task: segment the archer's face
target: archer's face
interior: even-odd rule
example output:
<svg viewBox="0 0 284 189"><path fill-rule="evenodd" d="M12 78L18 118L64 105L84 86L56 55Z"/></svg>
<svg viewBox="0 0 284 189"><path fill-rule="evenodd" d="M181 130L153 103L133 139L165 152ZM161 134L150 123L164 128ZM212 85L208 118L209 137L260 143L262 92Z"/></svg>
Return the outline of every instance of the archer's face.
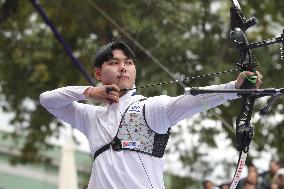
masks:
<svg viewBox="0 0 284 189"><path fill-rule="evenodd" d="M105 85L116 84L121 89L131 89L133 86L135 82L136 74L136 68L134 63L131 59L127 59L123 51L119 49L112 50L113 58L107 61L102 64L101 68L95 68L95 74L97 79L102 81L101 82Z"/></svg>

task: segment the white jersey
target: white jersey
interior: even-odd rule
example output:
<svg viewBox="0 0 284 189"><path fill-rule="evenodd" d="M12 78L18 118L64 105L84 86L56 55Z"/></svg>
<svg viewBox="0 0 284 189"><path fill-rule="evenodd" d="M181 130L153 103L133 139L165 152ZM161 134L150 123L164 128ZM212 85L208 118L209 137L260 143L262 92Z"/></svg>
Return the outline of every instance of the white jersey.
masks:
<svg viewBox="0 0 284 189"><path fill-rule="evenodd" d="M68 123L83 133L87 138L89 142L92 154L106 144L111 142L117 133L122 114L131 103L145 97L138 95L133 95L133 91L130 91L120 98L119 103L103 106L96 106L88 104L79 103L78 101L87 99L82 93L90 86L69 86L50 91L45 92L40 95L40 102L48 111L58 118ZM109 149L97 157L92 167L92 171L88 186L88 189L152 189L164 189L163 172L163 159L154 157L146 154L129 151L116 151ZM237 94L205 94L196 96L188 95L183 95L175 97L163 96L150 97L145 100L145 117L150 128L157 133L161 134L165 134L171 126L186 118L188 118L198 113L217 106L228 100L237 98ZM211 89L235 89L235 82L231 82L226 84L209 86L204 88Z"/></svg>

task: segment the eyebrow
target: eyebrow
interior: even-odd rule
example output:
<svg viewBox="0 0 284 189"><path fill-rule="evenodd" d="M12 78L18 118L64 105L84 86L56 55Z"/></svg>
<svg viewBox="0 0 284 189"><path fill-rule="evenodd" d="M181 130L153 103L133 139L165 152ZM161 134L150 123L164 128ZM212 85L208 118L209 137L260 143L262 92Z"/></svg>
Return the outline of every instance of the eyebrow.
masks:
<svg viewBox="0 0 284 189"><path fill-rule="evenodd" d="M121 58L118 58L114 57L110 59L108 60L123 60ZM132 60L133 62L133 59L131 58L123 58L124 61L125 60Z"/></svg>

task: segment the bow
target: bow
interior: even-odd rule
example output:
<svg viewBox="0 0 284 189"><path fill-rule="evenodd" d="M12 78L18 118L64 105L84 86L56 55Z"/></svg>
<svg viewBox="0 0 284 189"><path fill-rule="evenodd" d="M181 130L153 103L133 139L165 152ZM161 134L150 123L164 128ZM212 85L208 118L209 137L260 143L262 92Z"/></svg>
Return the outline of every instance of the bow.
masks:
<svg viewBox="0 0 284 189"><path fill-rule="evenodd" d="M251 49L258 48L263 46L270 45L274 42L280 41L284 45L283 35L279 38L275 40L265 41L258 42L253 44L249 44L245 34L246 30L256 25L257 21L255 17L248 19L245 18L241 11L241 8L238 0L232 0L232 6L230 10L231 18L231 28L230 37L233 41L237 48L239 52L239 65L240 71L248 71L256 73L257 64L253 55ZM236 147L239 152L239 158L238 163L233 179L231 183L230 189L235 189L240 179L241 173L244 166L247 155L249 148L253 135L253 128L250 123L254 105L256 99L265 95L266 94L256 94L252 92L247 94L241 94L242 98L242 106L241 111L236 120ZM251 89L255 88L256 76L247 77L241 88Z"/></svg>
<svg viewBox="0 0 284 189"><path fill-rule="evenodd" d="M241 111L236 120L236 147L239 152L239 158L236 170L233 179L231 183L230 189L235 189L240 179L241 174L243 169L249 148L253 135L253 128L250 123L256 96L252 94L242 94L242 106ZM231 18L231 28L230 37L233 41L237 48L239 52L240 61L238 65L241 71L250 71L256 73L257 64L253 55L251 51L247 46L249 44L245 34L245 31L256 24L256 18L252 18L248 20L242 15L240 6L237 0L232 0L233 5L230 10ZM248 88L250 89L255 88L256 76L247 77L241 88Z"/></svg>
<svg viewBox="0 0 284 189"><path fill-rule="evenodd" d="M236 147L239 152L239 158L236 170L233 179L231 183L230 189L235 189L238 184L245 162L249 148L253 135L253 128L250 123L254 105L256 99L265 96L272 96L272 99L268 101L269 104L265 107L261 109L261 114L265 114L269 109L271 105L275 100L278 97L283 93L283 89L267 89L261 90L255 89L255 85L257 77L255 76L246 77L246 79L240 90L202 90L194 88L192 89L186 89L186 91L193 95L205 93L238 93L238 95L242 97L242 107L239 115L236 120ZM234 43L238 50L239 54L239 63L236 64L241 72L246 71L254 72L256 75L256 69L258 65L255 60L252 49L270 45L274 43L282 43L284 46L284 29L283 34L279 37L268 40L265 40L249 44L245 34L246 30L256 25L257 21L255 17L248 19L245 18L241 11L240 3L236 0L232 0L232 6L230 10L231 20L231 28L230 37ZM280 49L281 55L281 59L283 59L283 48Z"/></svg>

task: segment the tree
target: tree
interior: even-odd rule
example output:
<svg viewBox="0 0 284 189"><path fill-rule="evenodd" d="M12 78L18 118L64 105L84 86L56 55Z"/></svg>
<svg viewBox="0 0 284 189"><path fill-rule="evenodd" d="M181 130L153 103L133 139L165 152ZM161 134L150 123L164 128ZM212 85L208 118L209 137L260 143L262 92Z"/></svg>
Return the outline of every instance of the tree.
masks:
<svg viewBox="0 0 284 189"><path fill-rule="evenodd" d="M128 0L118 1L112 0L104 1L88 0L83 2L74 0L66 1L61 0L57 1L40 1L50 18L70 46L76 56L91 75L93 54L99 46L118 38L126 40L129 44L133 44L137 57L137 69L142 71L137 73L137 86L145 85L149 80L153 83L171 79L171 77L158 66L152 58L155 57L176 76L193 75L198 75L232 68L237 60L237 52L229 38L229 1L193 0L189 2L184 0L150 1L144 11L146 1L132 1ZM26 141L22 148L22 156L17 160L21 162L40 161L39 151L49 147L46 141L48 137L58 134L58 128L62 125L50 115L39 105L38 98L39 94L44 91L68 85L84 85L88 84L80 74L55 38L50 30L37 13L29 1L10 1L1 0L0 4L1 8L0 19L0 88L2 101L0 106L4 111L15 113L11 123L15 128L15 141L18 136L25 137ZM282 30L284 12L276 9L283 6L284 2L275 0L259 2L255 0L245 2L244 13L249 17L254 13L259 20L259 26L249 32L249 41L270 38ZM256 120L254 124L255 130L254 144L257 151L269 151L272 147L280 158L284 158L282 138L284 137L283 128L283 118L273 124L267 119L260 119L254 114ZM261 66L261 71L265 77L264 87L282 87L282 64L280 63L278 46L271 47L255 50L255 54ZM188 132L202 133L200 137L200 143L205 143L211 148L216 148L215 136L221 132L225 132L234 146L235 140L232 130L223 123L223 130L214 130L203 127L197 131L195 127L188 126ZM202 115L201 119L207 118L216 119L215 115L219 115L230 125L234 125L234 121L240 109L240 103L235 101ZM183 90L178 84L146 89L140 92L147 96L163 94L175 95L182 94ZM235 78L236 74L190 82L189 86L202 86L227 82ZM182 152L181 159L185 165L190 166L206 155L195 149L190 153ZM280 98L270 114L270 118L283 113L282 99ZM144 49L139 48L131 38L135 38ZM258 107L264 102L257 102ZM143 19L139 21L143 11ZM178 133L172 137L179 137ZM256 157L250 156L251 160ZM153 57L148 56L150 52ZM199 120L195 124L200 124Z"/></svg>

